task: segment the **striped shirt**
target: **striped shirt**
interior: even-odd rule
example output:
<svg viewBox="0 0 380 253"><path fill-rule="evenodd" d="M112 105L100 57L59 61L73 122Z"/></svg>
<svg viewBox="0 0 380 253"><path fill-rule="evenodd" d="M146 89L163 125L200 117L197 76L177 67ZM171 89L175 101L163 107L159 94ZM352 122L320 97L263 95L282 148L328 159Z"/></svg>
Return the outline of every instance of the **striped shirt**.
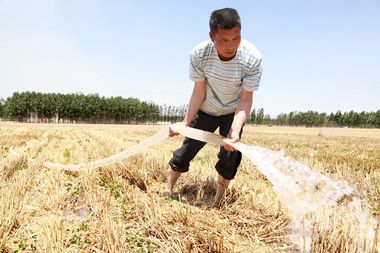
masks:
<svg viewBox="0 0 380 253"><path fill-rule="evenodd" d="M200 109L209 114L217 116L229 114L234 112L241 96L243 87L247 91L253 91L258 89L260 82L262 71L262 56L258 49L248 41L242 40L235 56L232 60L226 61L220 61L217 51L212 41L208 40L197 45L192 51L190 58L190 79L194 81L201 81L206 79L206 98Z"/></svg>

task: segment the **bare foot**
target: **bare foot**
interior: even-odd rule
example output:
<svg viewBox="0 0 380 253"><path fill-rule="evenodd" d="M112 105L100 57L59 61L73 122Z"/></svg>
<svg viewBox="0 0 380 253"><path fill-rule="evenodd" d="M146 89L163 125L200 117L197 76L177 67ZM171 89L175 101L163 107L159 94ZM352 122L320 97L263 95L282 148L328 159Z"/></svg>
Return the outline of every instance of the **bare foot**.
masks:
<svg viewBox="0 0 380 253"><path fill-rule="evenodd" d="M213 201L211 205L210 203L210 208L212 208L219 209L222 205L222 201L216 202L218 201L214 201L214 203Z"/></svg>

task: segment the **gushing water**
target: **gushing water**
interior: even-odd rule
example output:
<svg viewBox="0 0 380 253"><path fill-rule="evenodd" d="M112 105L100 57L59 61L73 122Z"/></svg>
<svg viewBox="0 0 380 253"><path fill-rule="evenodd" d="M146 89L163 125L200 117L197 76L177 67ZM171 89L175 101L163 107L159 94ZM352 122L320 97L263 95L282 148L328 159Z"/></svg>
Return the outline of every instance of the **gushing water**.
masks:
<svg viewBox="0 0 380 253"><path fill-rule="evenodd" d="M286 157L283 152L274 152L268 149L260 147L241 144L238 149L248 157L273 185L274 188L293 216L292 223L292 233L291 237L293 241L298 247L306 252L311 252L313 225L318 223L320 228L326 227L330 222L325 220L334 216L334 209L345 202L346 207L345 212L344 222L358 225L359 251L366 252L371 250L374 242L376 221L371 216L358 196L358 192L344 181L336 181L326 176L312 170L306 165Z"/></svg>

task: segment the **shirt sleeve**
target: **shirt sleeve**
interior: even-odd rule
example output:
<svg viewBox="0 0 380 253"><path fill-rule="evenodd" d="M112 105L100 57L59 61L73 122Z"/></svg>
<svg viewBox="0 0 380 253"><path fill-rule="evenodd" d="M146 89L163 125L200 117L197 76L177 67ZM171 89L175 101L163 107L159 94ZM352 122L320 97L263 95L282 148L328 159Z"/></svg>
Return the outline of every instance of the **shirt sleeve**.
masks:
<svg viewBox="0 0 380 253"><path fill-rule="evenodd" d="M193 50L190 56L190 79L193 81L201 81L205 79L204 70L204 66L203 68L202 63L197 51L198 50Z"/></svg>
<svg viewBox="0 0 380 253"><path fill-rule="evenodd" d="M250 64L246 72L246 74L244 78L243 79L243 88L248 91L255 91L259 89L262 72L262 59L255 59L252 64Z"/></svg>

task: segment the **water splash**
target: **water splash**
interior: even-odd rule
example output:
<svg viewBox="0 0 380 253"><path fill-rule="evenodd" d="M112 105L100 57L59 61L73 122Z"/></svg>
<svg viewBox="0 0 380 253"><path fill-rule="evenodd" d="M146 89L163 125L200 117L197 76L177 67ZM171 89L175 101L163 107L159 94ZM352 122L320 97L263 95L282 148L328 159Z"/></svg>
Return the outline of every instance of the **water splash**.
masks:
<svg viewBox="0 0 380 253"><path fill-rule="evenodd" d="M376 221L371 217L365 203L360 200L358 192L344 181L340 180L334 180L318 172L311 170L309 166L289 158L285 156L283 151L275 152L266 148L254 146L248 146L244 144L238 144L239 150L251 160L256 166L267 178L272 183L274 188L292 215L292 233L291 238L297 245L306 252L311 252L313 226L317 223L319 228L328 227L328 219L333 217L335 213L335 208L344 204L346 209L345 212L345 223L358 224L358 229L359 250L362 252L368 252L371 250L375 240L375 227Z"/></svg>

